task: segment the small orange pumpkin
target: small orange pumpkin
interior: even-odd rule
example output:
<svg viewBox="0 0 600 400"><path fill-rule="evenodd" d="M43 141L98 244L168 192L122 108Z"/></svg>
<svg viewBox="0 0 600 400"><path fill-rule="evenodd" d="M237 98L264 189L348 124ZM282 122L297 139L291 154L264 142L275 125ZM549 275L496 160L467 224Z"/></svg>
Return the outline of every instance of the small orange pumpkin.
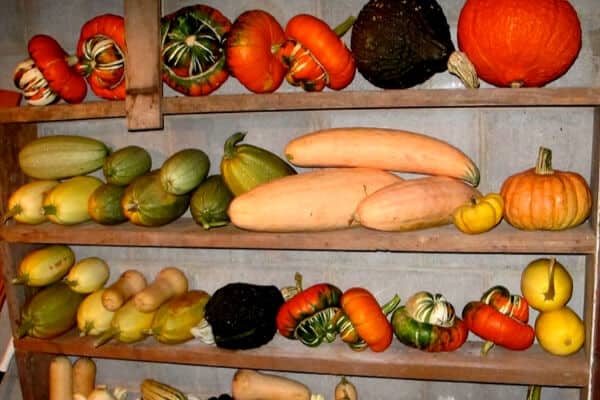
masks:
<svg viewBox="0 0 600 400"><path fill-rule="evenodd" d="M570 228L581 224L590 215L592 199L591 189L583 177L576 172L553 170L551 163L551 150L540 146L536 167L513 175L506 179L501 188L501 194L505 202L504 215L505 220L516 228L526 230L561 230Z"/></svg>
<svg viewBox="0 0 600 400"><path fill-rule="evenodd" d="M461 10L458 23L458 41L459 47L473 63L480 78L493 85L505 87L540 87L564 74L570 67L576 58L581 47L581 28L579 19L575 10L567 0L467 0Z"/></svg>

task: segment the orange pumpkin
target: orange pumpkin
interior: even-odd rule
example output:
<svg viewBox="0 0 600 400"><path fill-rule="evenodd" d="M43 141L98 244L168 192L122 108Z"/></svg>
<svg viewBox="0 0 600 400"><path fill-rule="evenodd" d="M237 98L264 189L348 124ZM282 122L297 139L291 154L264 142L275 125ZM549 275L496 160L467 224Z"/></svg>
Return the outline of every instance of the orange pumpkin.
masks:
<svg viewBox="0 0 600 400"><path fill-rule="evenodd" d="M308 91L320 91L327 87L334 90L341 90L351 83L355 75L355 60L351 52L340 38L353 24L355 18L351 17L334 29L332 29L323 21L314 16L306 14L298 14L288 21L285 31L288 40L281 46L279 54L284 64L289 67L286 79L292 86L299 86Z"/></svg>
<svg viewBox="0 0 600 400"><path fill-rule="evenodd" d="M583 177L576 172L553 170L551 163L551 150L541 147L540 148L536 167L513 175L506 179L501 188L501 194L505 203L504 216L507 222L519 229L528 230L561 230L573 227L582 223L590 215L592 199L590 187Z"/></svg>
<svg viewBox="0 0 600 400"><path fill-rule="evenodd" d="M507 87L540 87L564 74L570 67L576 58L581 47L581 26L576 12L567 0L466 0L460 14L458 24L458 46L468 57L474 65L480 78L493 85Z"/></svg>
<svg viewBox="0 0 600 400"><path fill-rule="evenodd" d="M249 90L255 93L270 93L274 91L281 85L286 72L286 68L277 55L278 47L285 42L285 34L282 27L272 15L262 10L250 10L243 13L235 20L226 40L226 60L229 71Z"/></svg>

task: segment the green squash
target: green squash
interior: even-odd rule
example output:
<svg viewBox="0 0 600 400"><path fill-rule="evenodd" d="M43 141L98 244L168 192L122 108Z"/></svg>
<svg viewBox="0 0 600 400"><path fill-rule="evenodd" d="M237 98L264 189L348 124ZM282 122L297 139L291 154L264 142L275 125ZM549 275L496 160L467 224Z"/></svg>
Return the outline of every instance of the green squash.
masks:
<svg viewBox="0 0 600 400"><path fill-rule="evenodd" d="M120 149L109 155L105 161L103 167L103 173L106 179L107 183L122 186L128 185L136 178L150 171L152 164L152 160L148 151L138 146L131 145Z"/></svg>
<svg viewBox="0 0 600 400"><path fill-rule="evenodd" d="M92 220L103 225L112 225L127 221L127 217L125 215L121 206L121 202L124 196L125 191L125 187L115 185L106 183L98 187L91 195L88 200L88 212Z"/></svg>
<svg viewBox="0 0 600 400"><path fill-rule="evenodd" d="M293 167L277 155L265 149L255 146L247 144L237 144L244 139L246 133L238 132L229 137L224 145L224 154L222 158L220 166L221 174L226 185L236 197L246 192L259 185L284 176L297 174Z"/></svg>
<svg viewBox="0 0 600 400"><path fill-rule="evenodd" d="M223 226L229 223L229 218L227 212L228 207L233 198L233 195L228 188L220 175L212 175L199 185L192 195L190 202L190 210L193 220L207 230L214 227Z"/></svg>
<svg viewBox="0 0 600 400"><path fill-rule="evenodd" d="M85 295L77 293L70 289L68 285L60 281L44 288L38 292L26 302L21 312L21 320L17 332L17 337L22 337L26 335L37 338L46 339L55 337L64 333L73 327L76 323L77 310Z"/></svg>
<svg viewBox="0 0 600 400"><path fill-rule="evenodd" d="M195 189L206 177L210 168L210 161L207 155L202 150L189 148L179 151L168 158L162 165L160 169L160 179L165 191L176 195L180 195L188 193Z"/></svg>
<svg viewBox="0 0 600 400"><path fill-rule="evenodd" d="M185 213L188 207L190 195L174 195L167 192L163 189L158 172L153 172L135 179L126 189L122 201L123 212L132 224L143 226L159 226L164 225L173 221Z"/></svg>

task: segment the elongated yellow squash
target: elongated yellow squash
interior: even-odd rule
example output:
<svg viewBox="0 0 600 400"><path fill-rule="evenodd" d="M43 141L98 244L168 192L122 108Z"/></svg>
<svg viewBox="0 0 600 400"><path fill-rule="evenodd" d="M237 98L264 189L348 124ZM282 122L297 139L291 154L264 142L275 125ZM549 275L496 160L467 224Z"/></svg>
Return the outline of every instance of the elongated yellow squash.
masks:
<svg viewBox="0 0 600 400"><path fill-rule="evenodd" d="M475 187L479 184L480 172L475 163L459 149L442 140L422 134L400 130L377 128L348 127L328 129L312 132L293 139L285 147L285 155L292 164L303 167L367 167L400 172L447 176L464 180Z"/></svg>
<svg viewBox="0 0 600 400"><path fill-rule="evenodd" d="M438 226L450 223L452 212L458 207L470 201L472 197L480 197L481 193L471 186L457 179L443 176L435 176L406 180L384 188L361 201L356 210L355 219L362 225L369 228L386 231L408 231Z"/></svg>
<svg viewBox="0 0 600 400"><path fill-rule="evenodd" d="M295 175L286 176L260 185L237 197L230 204L228 214L233 224L246 230L281 232L334 230L349 227L356 224L353 219L353 214L359 202L370 194L379 189L402 180L403 179L389 172L367 168L331 168L311 171Z"/></svg>

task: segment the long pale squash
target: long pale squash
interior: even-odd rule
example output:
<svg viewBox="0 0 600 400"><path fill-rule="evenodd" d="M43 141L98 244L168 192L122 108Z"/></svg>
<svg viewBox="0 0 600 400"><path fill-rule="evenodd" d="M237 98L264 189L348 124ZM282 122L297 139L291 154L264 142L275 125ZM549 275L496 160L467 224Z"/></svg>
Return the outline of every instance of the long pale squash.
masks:
<svg viewBox="0 0 600 400"><path fill-rule="evenodd" d="M92 172L101 168L109 152L108 147L102 142L92 138L74 135L58 135L38 138L27 144L20 151L18 156L19 165L24 173L32 178L50 180L67 178Z"/></svg>
<svg viewBox="0 0 600 400"><path fill-rule="evenodd" d="M228 214L233 224L246 230L281 232L334 230L356 225L353 217L356 207L362 199L379 189L402 180L403 179L389 172L375 169L361 168L332 168L311 171L295 175L286 176L260 185L237 197L230 204Z"/></svg>
<svg viewBox="0 0 600 400"><path fill-rule="evenodd" d="M469 202L471 198L481 196L480 192L471 186L457 179L443 176L435 176L402 181L382 189L361 201L356 210L355 219L362 225L369 228L386 231L408 231L438 226L450 223L452 212L458 207Z"/></svg>
<svg viewBox="0 0 600 400"><path fill-rule="evenodd" d="M447 176L462 179L475 187L479 184L480 172L475 163L459 149L442 140L422 134L400 130L377 128L348 127L327 129L309 133L291 140L285 147L285 155L292 164L303 167L367 167L400 172Z"/></svg>

